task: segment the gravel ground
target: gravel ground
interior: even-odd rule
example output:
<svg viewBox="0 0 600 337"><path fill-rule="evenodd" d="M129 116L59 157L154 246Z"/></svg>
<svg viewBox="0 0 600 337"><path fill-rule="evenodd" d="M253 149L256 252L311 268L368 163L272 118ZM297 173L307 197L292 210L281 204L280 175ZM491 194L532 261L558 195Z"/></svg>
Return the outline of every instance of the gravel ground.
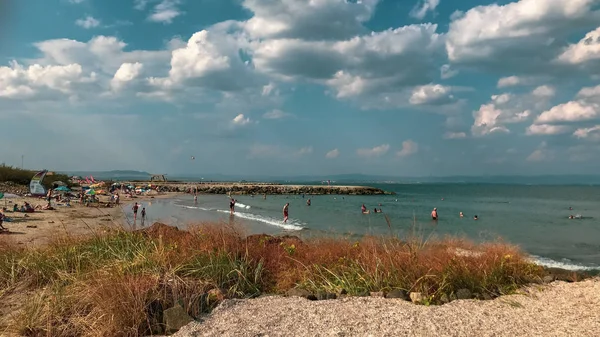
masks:
<svg viewBox="0 0 600 337"><path fill-rule="evenodd" d="M504 296L491 301L459 300L446 305L426 307L399 300L369 297L359 297L320 301L310 301L302 298L273 296L247 300L227 300L202 322L192 322L173 336L190 336L545 336L600 336L600 278L576 283L555 282L546 286L533 286L524 290L523 295Z"/></svg>

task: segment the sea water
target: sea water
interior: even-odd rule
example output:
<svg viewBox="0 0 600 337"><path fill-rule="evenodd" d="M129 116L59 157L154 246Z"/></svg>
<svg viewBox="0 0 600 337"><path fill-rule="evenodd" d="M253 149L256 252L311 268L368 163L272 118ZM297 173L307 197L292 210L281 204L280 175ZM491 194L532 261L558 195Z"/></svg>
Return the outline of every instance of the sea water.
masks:
<svg viewBox="0 0 600 337"><path fill-rule="evenodd" d="M477 242L501 240L518 245L534 257L537 262L549 266L575 270L580 269L600 269L600 186L545 186L466 184L370 184L387 191L393 191L397 195L365 196L321 195L269 195L264 200L262 195L251 196L247 195L233 196L237 201L234 215L230 217L228 196L222 195L199 195L196 203L191 194L169 199L158 199L143 203L148 215L145 224L160 221L183 228L192 223L214 221L239 224L248 233L265 233L269 234L290 233L303 236L333 234L348 236L370 234L385 234L404 235L415 232L426 238L447 235L466 237ZM290 202L288 223L283 223L282 207ZM440 218L436 221L431 220L430 213L435 206ZM370 214L361 214L362 203L370 210ZM582 215L584 219L569 219L569 215ZM129 221L132 222L131 210L126 209ZM373 213L374 208L382 209L384 213ZM310 197L312 206L307 206L306 202ZM464 217L459 217L459 212L463 212ZM138 218L136 226L141 226ZM474 220L475 214L480 219Z"/></svg>

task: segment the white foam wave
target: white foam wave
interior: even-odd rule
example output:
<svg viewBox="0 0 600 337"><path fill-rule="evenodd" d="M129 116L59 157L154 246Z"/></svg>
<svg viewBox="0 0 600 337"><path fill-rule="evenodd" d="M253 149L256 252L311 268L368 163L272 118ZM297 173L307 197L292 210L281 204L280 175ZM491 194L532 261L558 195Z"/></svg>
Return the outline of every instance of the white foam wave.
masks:
<svg viewBox="0 0 600 337"><path fill-rule="evenodd" d="M292 220L288 223L284 223L280 220L264 216L248 213L239 212L235 212L235 217L243 218L249 220L256 221L283 228L289 230L295 230L295 231L304 229L303 224L297 221ZM225 213L230 213L226 210L218 210L218 212Z"/></svg>
<svg viewBox="0 0 600 337"><path fill-rule="evenodd" d="M600 270L600 266L584 266L572 263L567 259L562 259L562 261L557 261L549 258L532 255L530 259L533 263L546 267L551 268L556 268L573 271L583 271Z"/></svg>
<svg viewBox="0 0 600 337"><path fill-rule="evenodd" d="M188 209L193 209L207 211L215 211L218 209L214 208L206 208L195 206L190 206L175 204L176 206Z"/></svg>
<svg viewBox="0 0 600 337"><path fill-rule="evenodd" d="M247 205L237 202L236 201L235 206L236 208L240 207L241 208L249 209L252 207L249 205Z"/></svg>

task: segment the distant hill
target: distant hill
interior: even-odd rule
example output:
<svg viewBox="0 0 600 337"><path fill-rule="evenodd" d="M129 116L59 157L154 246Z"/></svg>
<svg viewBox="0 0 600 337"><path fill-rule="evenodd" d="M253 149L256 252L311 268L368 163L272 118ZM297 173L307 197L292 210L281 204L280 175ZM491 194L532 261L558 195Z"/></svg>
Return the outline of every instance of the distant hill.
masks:
<svg viewBox="0 0 600 337"><path fill-rule="evenodd" d="M77 176L86 177L93 176L97 180L149 180L151 175L150 173L142 171L124 170L114 170L112 171L73 171L64 173L73 176Z"/></svg>

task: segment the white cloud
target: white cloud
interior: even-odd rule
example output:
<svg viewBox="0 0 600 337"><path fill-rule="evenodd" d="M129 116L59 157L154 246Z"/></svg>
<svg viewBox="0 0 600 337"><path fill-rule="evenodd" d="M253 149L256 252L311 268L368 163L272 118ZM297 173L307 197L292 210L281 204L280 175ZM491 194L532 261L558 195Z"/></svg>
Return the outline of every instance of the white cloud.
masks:
<svg viewBox="0 0 600 337"><path fill-rule="evenodd" d="M600 125L596 125L588 128L580 128L576 130L573 134L573 136L574 136L581 139L585 139L597 141L600 140Z"/></svg>
<svg viewBox="0 0 600 337"><path fill-rule="evenodd" d="M472 129L473 136L482 136L494 133L510 133L509 129L504 124L516 123L524 121L530 117L531 113L530 109L524 109L522 100L510 94L503 94L499 95L492 95L490 103L481 105L479 109L473 113L475 120Z"/></svg>
<svg viewBox="0 0 600 337"><path fill-rule="evenodd" d="M329 159L333 159L339 157L340 153L340 151L336 148L326 153L325 157Z"/></svg>
<svg viewBox="0 0 600 337"><path fill-rule="evenodd" d="M232 120L232 124L241 126L249 124L252 122L250 118L245 116L244 114L239 114Z"/></svg>
<svg viewBox="0 0 600 337"><path fill-rule="evenodd" d="M589 61L600 60L600 26L594 30L588 33L576 44L570 45L562 54L558 56L558 61L571 64L581 64Z"/></svg>
<svg viewBox="0 0 600 337"><path fill-rule="evenodd" d="M447 79L451 78L455 76L459 73L459 71L452 68L451 65L447 64L445 64L441 66L440 71L440 75L441 79Z"/></svg>
<svg viewBox="0 0 600 337"><path fill-rule="evenodd" d="M77 90L86 84L92 83L96 81L96 74L92 72L87 74L85 73L80 65L76 63L62 66L43 66L36 64L25 67L13 61L9 67L4 66L0 68L0 97L16 99L29 99L35 96L47 99L55 99L51 96L58 94L69 96L75 94Z"/></svg>
<svg viewBox="0 0 600 337"><path fill-rule="evenodd" d="M600 85L593 87L585 87L580 90L577 95L577 97L583 99L587 101L596 101L600 104Z"/></svg>
<svg viewBox="0 0 600 337"><path fill-rule="evenodd" d="M421 105L425 104L432 105L440 105L447 104L452 102L454 98L451 92L451 87L435 84L423 85L425 86L416 87L413 91L411 96L409 102L414 105Z"/></svg>
<svg viewBox="0 0 600 337"><path fill-rule="evenodd" d="M429 12L434 12L436 8L439 4L440 0L419 0L419 1L413 8L410 13L411 16L418 19L422 20L427 14Z"/></svg>
<svg viewBox="0 0 600 337"><path fill-rule="evenodd" d="M600 117L600 107L598 104L586 103L582 101L569 101L569 102L557 105L544 112L536 119L535 123L546 123L569 122L576 122L593 120Z"/></svg>
<svg viewBox="0 0 600 337"><path fill-rule="evenodd" d="M552 64L557 55L560 54L569 36L583 29L598 27L598 11L594 11L597 0L521 0L503 5L493 4L471 8L463 15L458 16L451 22L447 38L446 47L450 61L456 63L477 65L483 68L509 69L532 73L536 72L559 71Z"/></svg>
<svg viewBox="0 0 600 337"><path fill-rule="evenodd" d="M79 19L75 21L75 24L83 28L88 29L97 27L100 25L100 21L91 16L88 16L83 19Z"/></svg>
<svg viewBox="0 0 600 337"><path fill-rule="evenodd" d="M537 124L533 124L527 128L526 133L528 135L555 135L567 133L573 129L571 127L562 125Z"/></svg>
<svg viewBox="0 0 600 337"><path fill-rule="evenodd" d="M143 64L138 62L134 63L123 63L116 72L111 82L111 86L113 90L118 90L128 83L136 79L140 74L143 68Z"/></svg>
<svg viewBox="0 0 600 337"><path fill-rule="evenodd" d="M513 86L515 86L523 83L523 79L517 76L510 76L508 77L504 77L499 79L497 83L497 88L503 88Z"/></svg>
<svg viewBox="0 0 600 337"><path fill-rule="evenodd" d="M417 143L411 140L407 140L402 142L402 149L395 154L399 157L406 157L417 153L419 149L419 147Z"/></svg>
<svg viewBox="0 0 600 337"><path fill-rule="evenodd" d="M263 114L263 118L266 119L281 119L293 116L292 114L284 112L278 109L273 109L275 110L272 110Z"/></svg>
<svg viewBox="0 0 600 337"><path fill-rule="evenodd" d="M299 150L298 150L297 154L301 156L306 155L312 154L313 152L313 147L311 146L306 146L308 147L304 147Z"/></svg>
<svg viewBox="0 0 600 337"><path fill-rule="evenodd" d="M462 139L467 137L466 133L464 132L448 132L444 134L444 138L447 139Z"/></svg>
<svg viewBox="0 0 600 337"><path fill-rule="evenodd" d="M361 148L357 149L357 155L363 157L379 157L385 154L389 151L390 145L388 144L384 144L371 148Z"/></svg>
<svg viewBox="0 0 600 337"><path fill-rule="evenodd" d="M163 0L155 6L152 13L148 18L150 21L163 23L168 24L172 23L174 19L183 14L183 12L178 7L181 1L177 0ZM135 5L143 8L146 4L142 2L139 2Z"/></svg>
<svg viewBox="0 0 600 337"><path fill-rule="evenodd" d="M283 38L311 40L346 39L367 31L362 24L370 19L379 0L348 1L344 0L326 0L312 1L282 0L277 1L267 0L243 0L242 5L253 13L253 17L244 23L245 30L254 38L268 39Z"/></svg>
<svg viewBox="0 0 600 337"><path fill-rule="evenodd" d="M543 86L539 86L533 90L532 95L539 97L552 97L555 95L556 91L554 87L546 85L541 85Z"/></svg>

